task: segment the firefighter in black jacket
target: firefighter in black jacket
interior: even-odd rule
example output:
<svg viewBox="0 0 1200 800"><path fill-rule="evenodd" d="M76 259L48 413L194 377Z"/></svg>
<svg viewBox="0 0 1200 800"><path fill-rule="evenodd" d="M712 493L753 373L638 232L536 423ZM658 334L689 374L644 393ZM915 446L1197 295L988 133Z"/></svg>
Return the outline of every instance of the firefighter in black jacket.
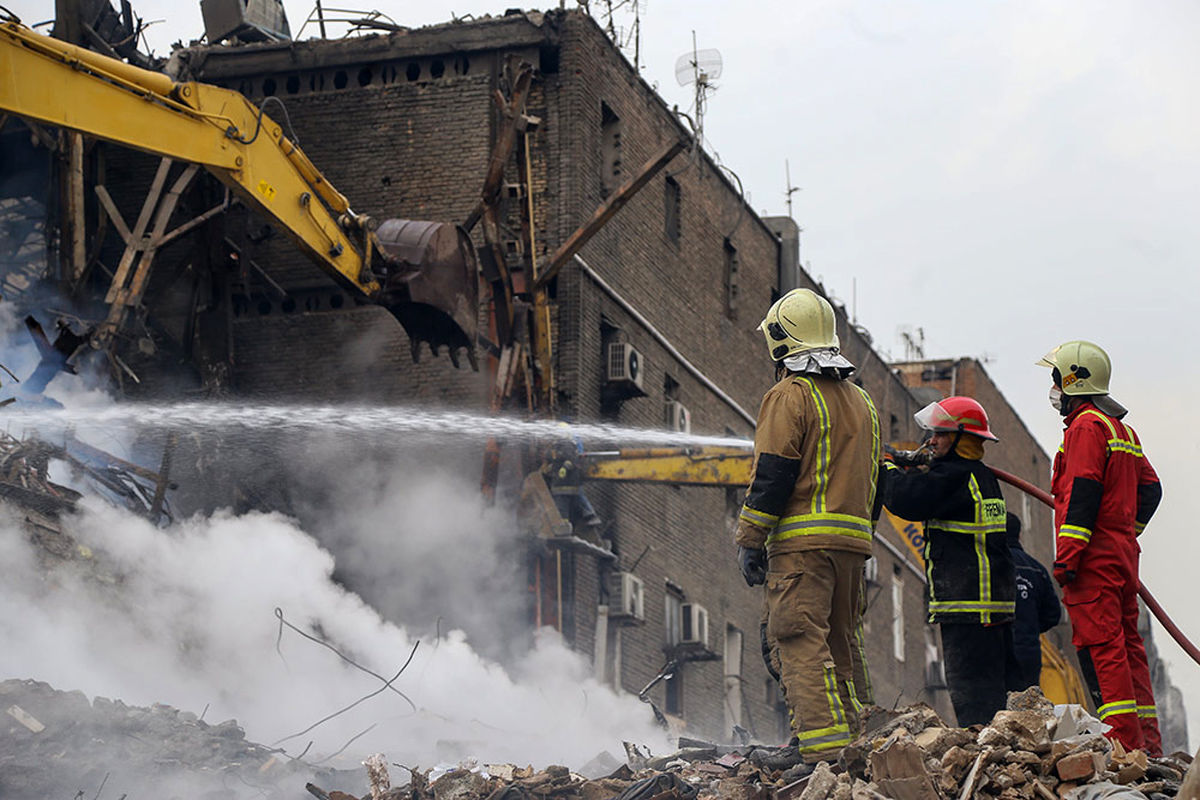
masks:
<svg viewBox="0 0 1200 800"><path fill-rule="evenodd" d="M1009 691L1020 691L1039 684L1042 661L1040 635L1056 626L1061 621L1061 607L1049 574L1045 567L1023 549L1021 542L1021 520L1010 511L1007 515L1007 538L1016 573L1016 609L1013 630L1013 662L1009 663L1008 686Z"/></svg>
<svg viewBox="0 0 1200 800"><path fill-rule="evenodd" d="M1005 534L1006 510L998 480L982 461L984 441L997 441L988 426L987 414L977 401L967 397L951 397L928 405L914 416L919 426L931 432L932 463L904 470L892 460L887 465L884 500L888 509L901 518L924 522L929 622L940 624L948 687L959 725L986 724L1006 703L1006 662L1010 657L1015 601L1015 571Z"/></svg>

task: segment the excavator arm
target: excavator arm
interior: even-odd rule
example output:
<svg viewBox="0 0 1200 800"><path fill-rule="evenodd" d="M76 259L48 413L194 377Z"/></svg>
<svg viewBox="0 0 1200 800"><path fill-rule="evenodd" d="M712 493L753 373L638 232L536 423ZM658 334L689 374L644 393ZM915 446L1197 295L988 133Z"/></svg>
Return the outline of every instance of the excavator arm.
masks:
<svg viewBox="0 0 1200 800"><path fill-rule="evenodd" d="M0 23L0 111L64 128L146 152L201 165L231 190L242 202L277 225L328 274L349 291L388 308L404 326L414 342L428 341L435 354L441 344L449 347L452 358L460 347L471 353L476 337L478 279L475 251L466 233L450 224L389 220L379 226L368 216L357 214L265 109L272 97L258 108L236 91L196 82L176 83L167 75L143 69L37 33L14 21Z"/></svg>
<svg viewBox="0 0 1200 800"><path fill-rule="evenodd" d="M580 457L583 480L593 480L671 484L679 486L702 486L745 487L750 484L753 452L749 447L727 446L698 446L631 449L615 451L585 452Z"/></svg>

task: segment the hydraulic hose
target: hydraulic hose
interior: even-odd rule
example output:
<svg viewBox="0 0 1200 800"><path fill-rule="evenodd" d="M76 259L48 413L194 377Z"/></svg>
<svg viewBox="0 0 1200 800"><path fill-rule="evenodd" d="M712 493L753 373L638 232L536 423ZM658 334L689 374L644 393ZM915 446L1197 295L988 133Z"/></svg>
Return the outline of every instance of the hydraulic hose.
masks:
<svg viewBox="0 0 1200 800"><path fill-rule="evenodd" d="M1186 637L1144 585L1139 583L1139 595L1153 614L1177 643L1196 663L1200 665L1200 650ZM1054 504L1052 497L1040 488L1023 479L992 466L991 469L998 479L1015 487L1052 508Z"/></svg>

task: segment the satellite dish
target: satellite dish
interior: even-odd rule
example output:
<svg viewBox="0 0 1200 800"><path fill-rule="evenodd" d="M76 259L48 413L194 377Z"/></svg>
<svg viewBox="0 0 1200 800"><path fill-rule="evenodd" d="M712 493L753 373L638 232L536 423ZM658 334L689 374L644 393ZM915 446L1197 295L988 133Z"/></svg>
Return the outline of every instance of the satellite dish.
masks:
<svg viewBox="0 0 1200 800"><path fill-rule="evenodd" d="M675 73L678 83L682 86L694 83L703 84L720 77L723 64L720 52L716 49L710 48L683 54L676 60Z"/></svg>

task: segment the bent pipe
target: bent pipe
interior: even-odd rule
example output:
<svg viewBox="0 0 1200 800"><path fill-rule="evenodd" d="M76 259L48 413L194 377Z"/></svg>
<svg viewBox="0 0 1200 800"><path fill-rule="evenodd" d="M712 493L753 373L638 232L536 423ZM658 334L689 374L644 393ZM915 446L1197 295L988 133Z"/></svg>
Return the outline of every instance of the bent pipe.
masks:
<svg viewBox="0 0 1200 800"><path fill-rule="evenodd" d="M1177 643L1196 663L1200 665L1200 649L1193 644L1170 618L1162 607L1143 584L1139 583L1139 595L1153 614ZM1051 495L1027 481L1014 475L993 467L989 467L998 479L1013 486L1047 505L1053 509L1054 503Z"/></svg>

